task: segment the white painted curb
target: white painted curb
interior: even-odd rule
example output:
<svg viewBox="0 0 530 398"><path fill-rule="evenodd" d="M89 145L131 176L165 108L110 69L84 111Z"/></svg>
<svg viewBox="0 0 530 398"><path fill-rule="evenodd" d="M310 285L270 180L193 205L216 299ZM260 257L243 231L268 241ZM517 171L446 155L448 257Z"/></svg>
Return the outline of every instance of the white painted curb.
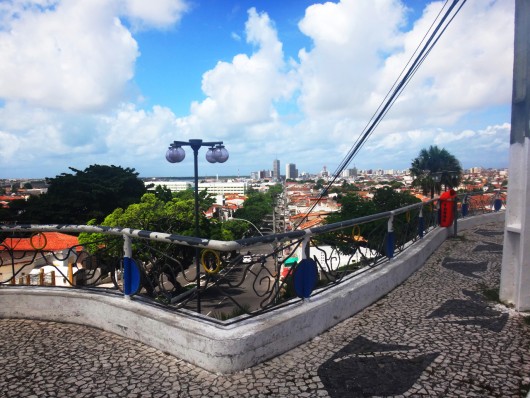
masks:
<svg viewBox="0 0 530 398"><path fill-rule="evenodd" d="M0 317L36 319L81 324L96 327L147 344L207 370L218 373L229 373L250 367L278 355L307 341L373 303L399 285L424 264L426 260L452 232L453 228L437 228L411 247L390 261L361 274L308 300L229 325L215 325L201 317L171 312L122 297L77 290L53 288L26 288L3 286L0 290ZM487 223L504 221L504 213L494 213L457 220L459 231Z"/></svg>

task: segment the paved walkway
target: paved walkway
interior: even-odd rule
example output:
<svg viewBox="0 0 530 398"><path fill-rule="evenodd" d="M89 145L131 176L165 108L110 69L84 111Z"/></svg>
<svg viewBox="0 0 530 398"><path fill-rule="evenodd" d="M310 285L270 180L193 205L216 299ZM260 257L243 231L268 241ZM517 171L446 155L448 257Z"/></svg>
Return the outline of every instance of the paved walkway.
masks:
<svg viewBox="0 0 530 398"><path fill-rule="evenodd" d="M503 226L499 224L489 224L461 233L459 238L446 241L419 271L406 282L373 305L318 337L280 356L247 370L231 375L215 375L149 347L94 328L49 322L0 319L0 397L333 397L405 396L470 397L525 397L530 385L530 327L521 315L487 300L484 296L499 285Z"/></svg>

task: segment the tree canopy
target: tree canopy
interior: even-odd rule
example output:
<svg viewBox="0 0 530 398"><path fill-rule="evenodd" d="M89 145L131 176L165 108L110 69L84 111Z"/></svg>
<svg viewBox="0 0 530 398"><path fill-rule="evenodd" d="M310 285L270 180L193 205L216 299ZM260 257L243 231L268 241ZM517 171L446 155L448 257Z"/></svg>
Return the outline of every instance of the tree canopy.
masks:
<svg viewBox="0 0 530 398"><path fill-rule="evenodd" d="M326 224L331 224L337 222L370 215L376 213L376 207L372 201L364 199L355 192L351 192L341 197L338 200L341 205L340 212L331 214L326 219Z"/></svg>
<svg viewBox="0 0 530 398"><path fill-rule="evenodd" d="M19 221L35 223L55 223L84 224L94 218L98 223L117 208L125 208L130 204L138 202L146 190L143 182L138 178L138 174L134 169L103 165L92 165L84 170L78 170L74 168L68 168L75 173L64 173L53 178L46 179L49 186L46 194L30 198L19 217Z"/></svg>
<svg viewBox="0 0 530 398"><path fill-rule="evenodd" d="M255 190L249 190L247 193L247 198L243 204L243 207L239 209L234 213L234 217L247 220L258 226L262 223L265 216L272 213L275 199L282 190L282 186L279 184L269 187L269 191L265 193L261 193Z"/></svg>
<svg viewBox="0 0 530 398"><path fill-rule="evenodd" d="M377 213L398 209L412 204L421 202L421 200L407 192L397 192L390 187L384 187L376 190L372 199L375 208Z"/></svg>
<svg viewBox="0 0 530 398"><path fill-rule="evenodd" d="M412 161L411 168L411 175L415 178L412 185L421 188L424 194L430 193L432 197L436 193L440 193L443 185L447 188L453 188L459 185L462 175L462 168L460 163L455 156L450 153L445 149L437 146L431 146L427 149L422 149L417 157Z"/></svg>
<svg viewBox="0 0 530 398"><path fill-rule="evenodd" d="M148 193L144 194L139 202L131 204L125 208L116 208L102 221L102 225L113 227L122 227L162 232L191 236L195 236L194 209L194 202L193 195L189 195L186 191L177 193L168 201L158 198L155 193ZM210 224L203 211L199 211L199 226L200 236L207 237L210 235ZM203 202L199 202L203 208L207 204Z"/></svg>
<svg viewBox="0 0 530 398"><path fill-rule="evenodd" d="M329 215L326 219L326 224L330 224L393 210L413 204L421 201L407 192L397 192L389 187L384 187L376 190L372 200L364 199L355 192L348 193L340 198L339 202L342 206L340 212ZM378 251L383 253L385 249L383 245L387 231L387 220L383 219L361 225L359 230L363 237L368 240L367 246ZM332 233L318 238L323 242L337 247L343 253L350 254L355 250L355 246L351 242L344 239L345 235L351 237L355 230L351 227L343 230L341 233ZM399 223L395 223L395 231L402 229ZM406 216L400 215L401 219Z"/></svg>

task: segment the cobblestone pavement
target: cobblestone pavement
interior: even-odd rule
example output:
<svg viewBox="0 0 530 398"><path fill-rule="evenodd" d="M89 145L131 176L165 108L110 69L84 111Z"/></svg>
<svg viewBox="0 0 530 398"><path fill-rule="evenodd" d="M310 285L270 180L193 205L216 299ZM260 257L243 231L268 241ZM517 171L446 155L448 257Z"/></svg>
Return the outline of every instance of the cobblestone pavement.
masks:
<svg viewBox="0 0 530 398"><path fill-rule="evenodd" d="M310 397L428 396L449 397L525 397L530 384L530 326L525 323L522 315L487 300L488 293L499 286L502 246L503 224L489 224L461 233L459 237L446 241L430 258L426 264L403 284L373 305L310 341L280 356L247 370L230 375L213 374L139 343L91 327L40 321L0 319L0 396L7 397Z"/></svg>

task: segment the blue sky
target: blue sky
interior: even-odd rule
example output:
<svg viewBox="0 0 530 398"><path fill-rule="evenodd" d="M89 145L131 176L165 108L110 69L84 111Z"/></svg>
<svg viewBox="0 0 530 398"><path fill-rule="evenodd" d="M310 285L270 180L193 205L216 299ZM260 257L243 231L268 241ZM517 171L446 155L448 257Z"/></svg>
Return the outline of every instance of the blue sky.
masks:
<svg viewBox="0 0 530 398"><path fill-rule="evenodd" d="M325 166L332 171L341 162L427 30L444 2L413 0L272 1L200 0L3 0L0 6L0 178L51 177L75 168L82 169L92 164L112 164L135 168L143 176L190 176L193 171L191 151L181 164L168 164L164 155L170 141L200 138L209 141L223 140L231 155L227 163L212 165L204 161L205 148L200 152L200 175L248 175L252 171L271 169L274 158L280 159L283 171L286 163L295 163L300 171L317 172ZM464 167L507 167L508 159L513 53L513 0L469 0L386 117L351 164L361 168L405 169L422 148L433 144L444 147L460 159Z"/></svg>

